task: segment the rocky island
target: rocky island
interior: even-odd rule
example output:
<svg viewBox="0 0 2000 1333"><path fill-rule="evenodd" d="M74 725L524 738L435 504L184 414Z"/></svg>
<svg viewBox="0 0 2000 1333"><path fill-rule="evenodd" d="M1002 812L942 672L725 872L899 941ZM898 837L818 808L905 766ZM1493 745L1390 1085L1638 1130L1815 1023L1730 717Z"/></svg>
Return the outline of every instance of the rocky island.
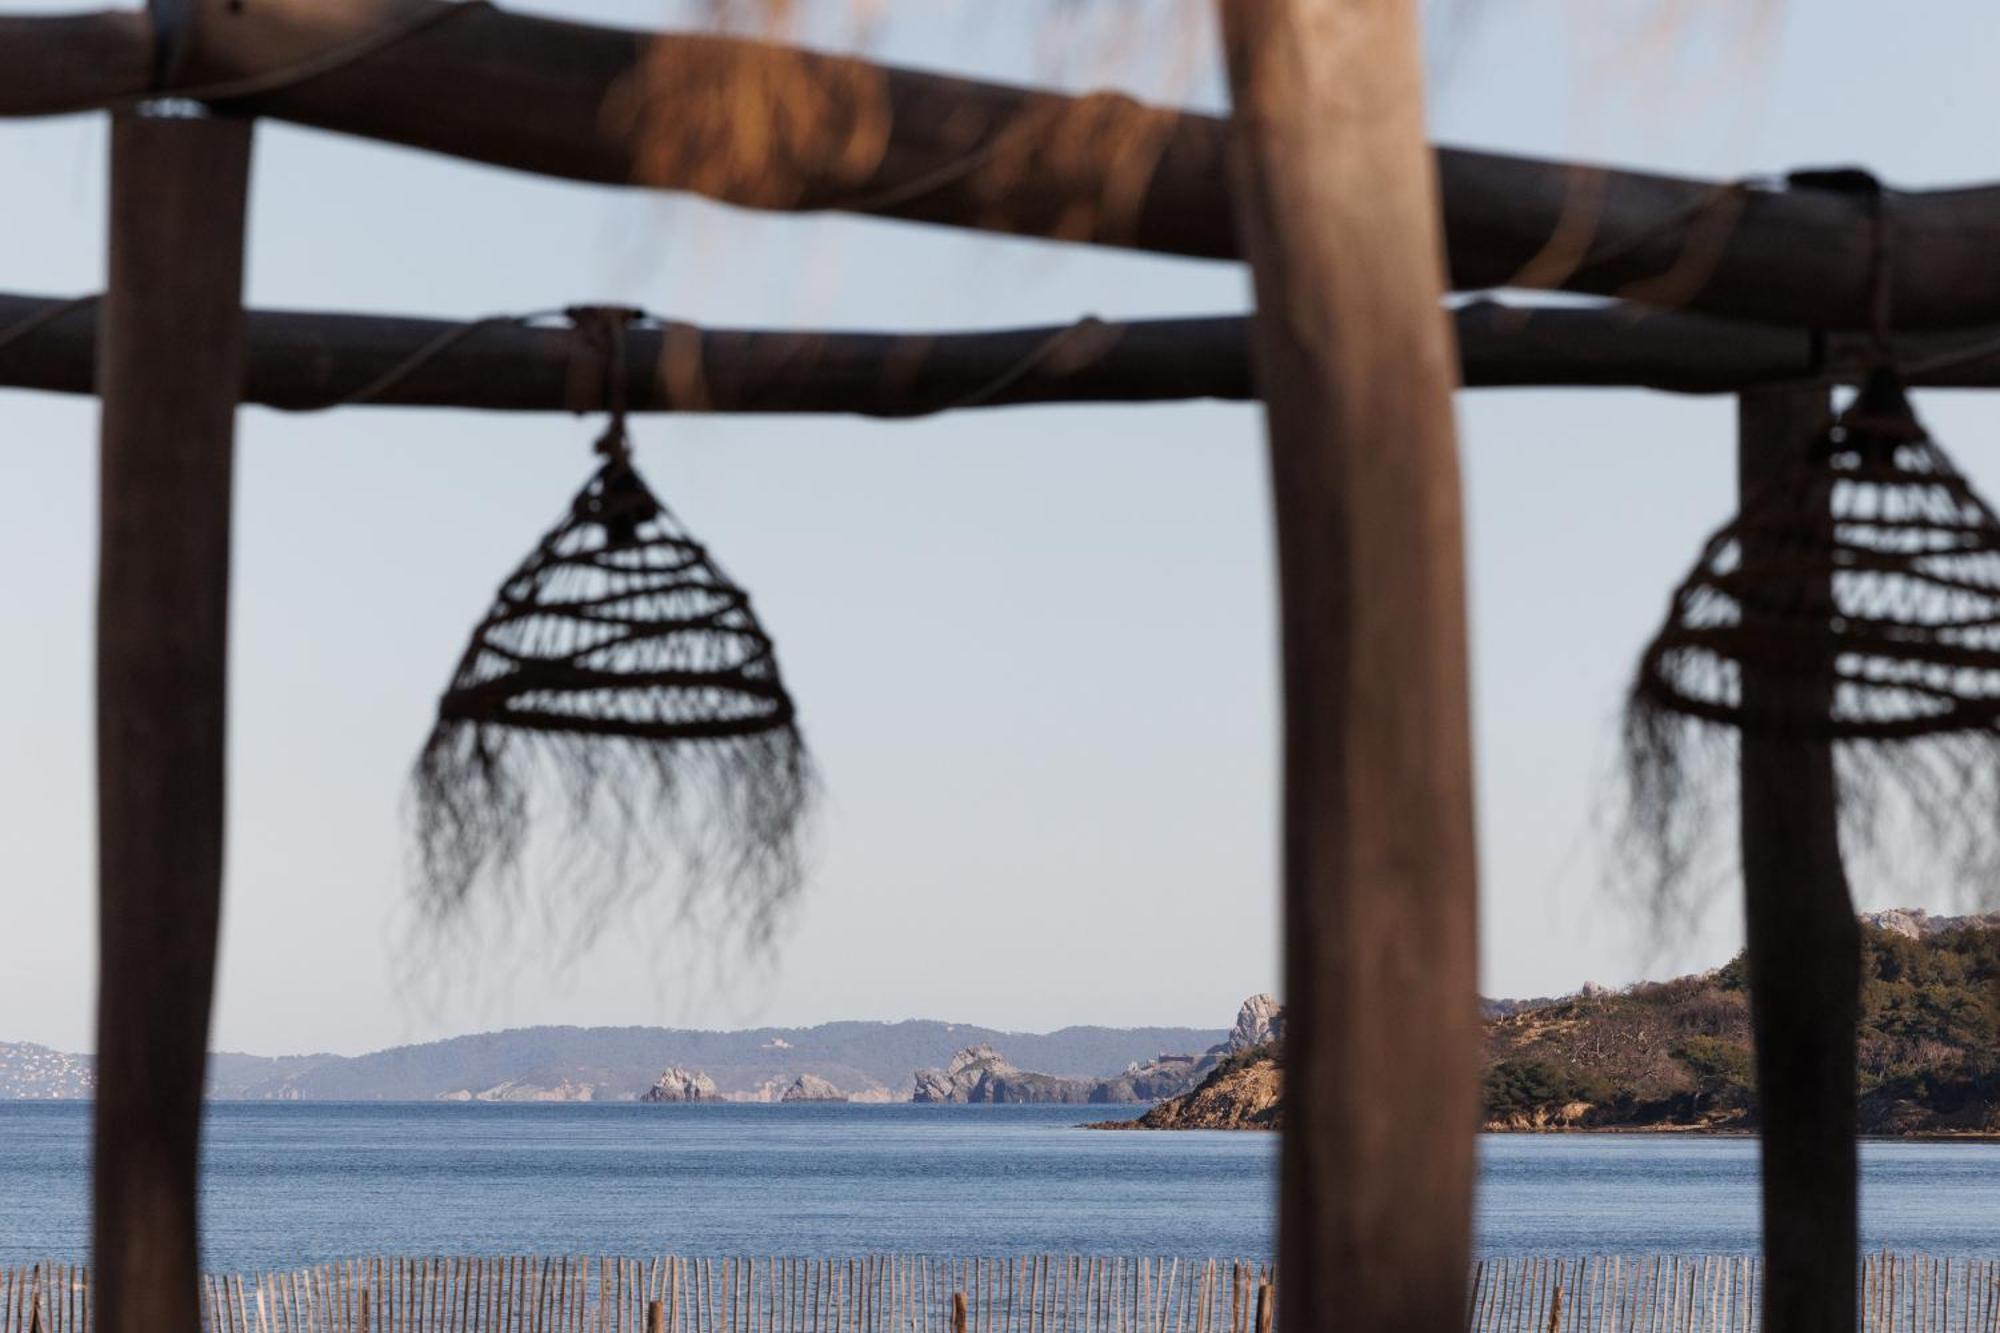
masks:
<svg viewBox="0 0 2000 1333"><path fill-rule="evenodd" d="M1146 1062L1133 1062L1120 1074L1094 1079L1068 1078L1018 1069L989 1043L962 1048L943 1068L919 1069L914 1075L913 1102L974 1104L995 1103L1118 1104L1160 1101L1192 1090L1222 1063L1243 1050L1274 1038L1281 1022L1281 1007L1273 997L1261 994L1248 998L1239 1009L1234 1027L1224 1041L1198 1054L1162 1054Z"/></svg>
<svg viewBox="0 0 2000 1333"><path fill-rule="evenodd" d="M829 1081L810 1073L800 1075L779 1097L780 1103L845 1103L849 1098Z"/></svg>
<svg viewBox="0 0 2000 1333"><path fill-rule="evenodd" d="M673 1066L663 1071L655 1083L639 1100L650 1103L685 1103L721 1101L717 1085L706 1073L686 1069L679 1066Z"/></svg>

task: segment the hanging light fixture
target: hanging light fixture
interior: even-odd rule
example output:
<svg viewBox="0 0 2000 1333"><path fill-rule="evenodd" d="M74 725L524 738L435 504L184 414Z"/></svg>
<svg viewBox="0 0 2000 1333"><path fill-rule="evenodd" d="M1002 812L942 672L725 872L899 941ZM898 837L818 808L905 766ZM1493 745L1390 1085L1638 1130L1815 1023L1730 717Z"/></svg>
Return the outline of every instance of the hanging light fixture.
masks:
<svg viewBox="0 0 2000 1333"><path fill-rule="evenodd" d="M1918 420L1895 372L1879 368L1833 423L1712 537L1672 599L1667 617L1642 656L1625 715L1625 761L1631 821L1649 876L1666 887L1695 873L1720 827L1715 793L1733 791L1736 734L1834 749L1842 840L1860 854L1882 853L1896 866L1983 882L2000 866L2000 522Z"/></svg>
<svg viewBox="0 0 2000 1333"><path fill-rule="evenodd" d="M684 909L711 899L761 939L801 882L800 833L813 789L812 766L770 641L748 598L646 484L633 465L625 412L625 331L639 312L582 307L568 313L603 360L610 423L595 448L603 460L558 522L501 585L452 674L412 777L420 905L436 920L461 912L482 886L534 877L568 887L587 908L584 924L664 879L676 878ZM551 841L527 863L524 858L542 833Z"/></svg>

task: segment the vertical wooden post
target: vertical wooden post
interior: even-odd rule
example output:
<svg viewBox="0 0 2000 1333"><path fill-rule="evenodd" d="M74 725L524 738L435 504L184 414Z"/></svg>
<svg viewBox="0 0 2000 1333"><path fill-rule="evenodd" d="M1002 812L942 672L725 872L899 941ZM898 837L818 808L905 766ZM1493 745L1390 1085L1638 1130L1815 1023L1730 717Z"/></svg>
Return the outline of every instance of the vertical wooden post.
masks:
<svg viewBox="0 0 2000 1333"><path fill-rule="evenodd" d="M112 120L109 273L100 335L101 497L97 638L99 973L93 1175L93 1260L99 1333L194 1333L198 1326L197 1148L219 919L223 849L225 688L233 422L242 376L242 244L251 130L247 122L118 114Z"/></svg>
<svg viewBox="0 0 2000 1333"><path fill-rule="evenodd" d="M1476 877L1461 516L1452 402L1456 363L1445 315L1438 198L1424 122L1416 0L1220 0L1233 94L1232 180L1238 232L1255 277L1252 358L1266 410L1277 535L1284 678L1284 865L1287 1113L1281 1174L1280 1258L1291 1316L1301 1327L1348 1326L1376 1333L1438 1333L1463 1323L1471 1221L1479 1068L1476 986Z"/></svg>
<svg viewBox="0 0 2000 1333"><path fill-rule="evenodd" d="M1766 1328L1776 1333L1846 1333L1855 1326L1858 1245L1856 1152L1860 936L1838 848L1836 774L1831 747L1823 741L1744 734L1741 749L1741 855L1745 888L1747 950L1761 1126ZM1739 492L1747 498L1796 458L1828 424L1830 398L1824 385L1775 387L1744 393L1739 400ZM1785 554L1760 549L1754 532L1746 534L1742 559L1746 570ZM1758 690L1770 686L1747 670L1741 683L1746 709L1755 712ZM1831 703L1832 662L1823 653L1798 669L1821 671Z"/></svg>

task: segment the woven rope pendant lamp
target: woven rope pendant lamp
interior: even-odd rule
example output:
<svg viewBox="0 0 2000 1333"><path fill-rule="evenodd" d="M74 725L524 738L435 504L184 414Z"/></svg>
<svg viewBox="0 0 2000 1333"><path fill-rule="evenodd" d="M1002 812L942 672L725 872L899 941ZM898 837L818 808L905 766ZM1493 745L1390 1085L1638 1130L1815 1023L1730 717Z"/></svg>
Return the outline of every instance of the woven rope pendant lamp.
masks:
<svg viewBox="0 0 2000 1333"><path fill-rule="evenodd" d="M1640 852L1662 881L1690 874L1721 827L1714 791L1733 791L1736 735L1747 733L1795 744L1834 747L1843 844L1897 868L1978 883L2000 864L2000 521L1916 418L1897 377L1878 370L1827 430L1708 540L1641 660L1624 719L1626 783Z"/></svg>
<svg viewBox="0 0 2000 1333"><path fill-rule="evenodd" d="M611 425L596 446L604 460L556 524L502 584L451 675L413 777L418 877L423 908L441 918L462 908L482 883L531 875L560 882L596 916L677 873L684 906L708 897L761 938L800 884L799 833L813 790L811 765L771 643L744 592L645 484L632 464L621 401L615 398ZM522 860L537 829L565 839L545 856Z"/></svg>

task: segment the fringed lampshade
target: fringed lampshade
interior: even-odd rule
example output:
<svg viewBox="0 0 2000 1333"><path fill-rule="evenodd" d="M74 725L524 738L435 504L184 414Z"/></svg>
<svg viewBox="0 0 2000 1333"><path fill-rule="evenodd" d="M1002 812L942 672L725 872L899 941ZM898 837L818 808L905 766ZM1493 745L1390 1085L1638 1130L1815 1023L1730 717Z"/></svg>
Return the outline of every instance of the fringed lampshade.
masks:
<svg viewBox="0 0 2000 1333"><path fill-rule="evenodd" d="M598 447L609 456L556 525L503 584L454 671L414 773L414 805L422 904L437 918L461 909L481 883L530 873L562 881L598 912L676 872L684 907L709 894L761 938L800 882L799 831L813 786L811 767L769 638L740 589L677 521L632 468L620 422ZM564 840L525 867L522 856L537 828Z"/></svg>
<svg viewBox="0 0 2000 1333"><path fill-rule="evenodd" d="M1625 718L1627 776L1634 823L1650 873L1667 882L1690 873L1719 827L1711 793L1732 789L1736 733L1835 748L1844 838L1862 852L1886 848L1887 820L1915 820L1894 853L1902 865L1943 861L1949 875L1983 876L2000 857L2000 521L1918 422L1896 378L1879 372L1819 439L1709 540L1642 659Z"/></svg>

